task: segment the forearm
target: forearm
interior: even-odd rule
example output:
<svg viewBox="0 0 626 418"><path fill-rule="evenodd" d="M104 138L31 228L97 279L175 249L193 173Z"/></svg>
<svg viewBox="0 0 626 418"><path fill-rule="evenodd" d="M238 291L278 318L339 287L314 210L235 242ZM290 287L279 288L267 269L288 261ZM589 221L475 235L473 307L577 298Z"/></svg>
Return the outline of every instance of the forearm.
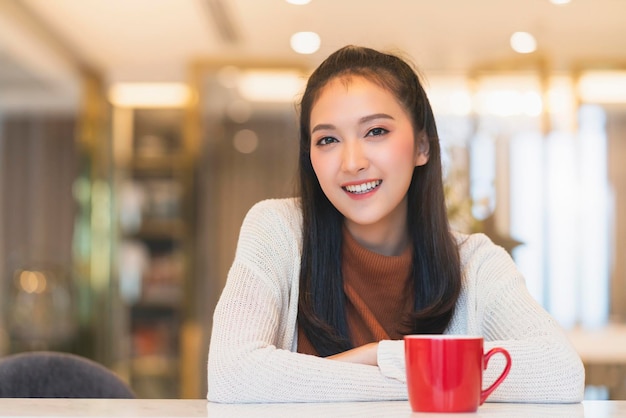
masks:
<svg viewBox="0 0 626 418"><path fill-rule="evenodd" d="M372 366L331 360L269 347L258 348L247 351L237 350L229 350L229 355L212 347L209 362L209 400L219 402L235 403L256 402L322 402L392 400L406 399L406 387L401 382L384 377L376 366Z"/></svg>
<svg viewBox="0 0 626 418"><path fill-rule="evenodd" d="M489 399L493 401L524 402L580 402L583 396L585 374L581 359L558 324L528 293L521 278L517 277L501 287L493 297L486 312L483 327L485 338L485 351L495 346L499 346L508 350L512 358L511 369L507 378L496 390ZM485 383L493 380L502 370L502 358L494 355L485 374Z"/></svg>
<svg viewBox="0 0 626 418"><path fill-rule="evenodd" d="M253 273L242 266L235 266L236 275L224 291L215 312L209 355L208 370L209 388L208 397L211 401L232 403L255 402L295 402L358 401L406 399L406 389L403 383L383 375L378 367L328 359L293 352L292 338L285 338L296 324L287 325L273 287L264 285L258 276L252 278Z"/></svg>
<svg viewBox="0 0 626 418"><path fill-rule="evenodd" d="M569 345L567 341L550 336L517 341L512 340L504 341L494 341L485 343L485 352L495 346L507 348L512 358L512 366L506 379L489 398L489 401L511 402L562 403L580 402L583 398L585 374L583 365L577 354ZM496 355L491 358L484 376L484 385L490 384L501 372L504 366L504 362L500 355Z"/></svg>
<svg viewBox="0 0 626 418"><path fill-rule="evenodd" d="M378 348L378 343L371 343L331 356L329 356L328 359L352 363L368 365L374 366L378 366L377 354Z"/></svg>

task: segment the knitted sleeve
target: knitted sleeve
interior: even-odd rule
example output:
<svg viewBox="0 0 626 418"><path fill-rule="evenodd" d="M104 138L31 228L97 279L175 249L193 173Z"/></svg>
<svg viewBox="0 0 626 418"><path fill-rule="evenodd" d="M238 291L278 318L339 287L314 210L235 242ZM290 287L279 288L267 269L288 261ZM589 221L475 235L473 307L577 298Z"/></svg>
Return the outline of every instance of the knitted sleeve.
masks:
<svg viewBox="0 0 626 418"><path fill-rule="evenodd" d="M585 374L582 361L562 330L549 314L534 300L527 290L524 280L508 253L480 233L462 239L461 254L464 276L463 294L456 306L455 319L446 333L480 335L485 339L485 352L494 347L502 347L508 350L512 359L512 365L506 380L489 396L488 401L538 403L561 403L580 402L583 398ZM385 375L405 381L404 355L403 341L380 341L378 351L378 362ZM487 388L499 376L505 365L504 357L496 353L490 360L483 377L483 388Z"/></svg>
<svg viewBox="0 0 626 418"><path fill-rule="evenodd" d="M484 235L476 235L465 244L475 247L464 253L470 254L470 259L466 260L468 279L476 281L476 317L478 326L485 339L485 351L497 346L507 348L512 358L512 366L507 378L489 398L490 401L516 402L581 402L583 397L585 374L582 361L562 330L551 316L534 300L528 291L524 280L506 251L495 245ZM494 381L504 366L504 357L497 355L492 357L484 376L484 385Z"/></svg>
<svg viewBox="0 0 626 418"><path fill-rule="evenodd" d="M209 401L232 403L257 402L304 402L384 400L407 399L406 386L399 381L383 376L378 367L343 362L292 352L297 306L297 294L292 287L297 287L300 255L296 242L295 226L285 219L284 211L276 210L276 203L267 202L257 205L249 212L242 226L235 259L228 275L227 282L215 311L208 363Z"/></svg>

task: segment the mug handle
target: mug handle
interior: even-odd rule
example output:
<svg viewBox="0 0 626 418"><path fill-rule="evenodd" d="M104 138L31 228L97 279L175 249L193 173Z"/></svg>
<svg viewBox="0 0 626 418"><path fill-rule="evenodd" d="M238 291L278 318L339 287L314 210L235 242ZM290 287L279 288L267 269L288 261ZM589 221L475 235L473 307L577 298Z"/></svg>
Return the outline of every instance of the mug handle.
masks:
<svg viewBox="0 0 626 418"><path fill-rule="evenodd" d="M492 355L499 353L503 354L506 359L506 365L503 371L499 377L486 389L481 391L480 402L480 406L484 403L487 398L499 385L505 379L509 372L511 367L511 359L510 355L506 349L500 347L496 347L488 351L484 356L484 370L488 369L487 368L488 362Z"/></svg>

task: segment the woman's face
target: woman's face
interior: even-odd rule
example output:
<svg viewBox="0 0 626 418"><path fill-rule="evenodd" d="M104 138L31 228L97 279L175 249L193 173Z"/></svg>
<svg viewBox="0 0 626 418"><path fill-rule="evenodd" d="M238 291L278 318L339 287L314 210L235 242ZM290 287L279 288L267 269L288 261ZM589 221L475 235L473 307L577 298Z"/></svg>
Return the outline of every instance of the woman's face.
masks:
<svg viewBox="0 0 626 418"><path fill-rule="evenodd" d="M427 154L421 151L415 140L414 130L409 115L391 92L361 76L333 79L322 90L312 109L310 117L311 137L311 162L323 191L330 201L345 217L346 226L357 239L374 245L384 237L406 229L407 193L415 166L424 165L428 160Z"/></svg>

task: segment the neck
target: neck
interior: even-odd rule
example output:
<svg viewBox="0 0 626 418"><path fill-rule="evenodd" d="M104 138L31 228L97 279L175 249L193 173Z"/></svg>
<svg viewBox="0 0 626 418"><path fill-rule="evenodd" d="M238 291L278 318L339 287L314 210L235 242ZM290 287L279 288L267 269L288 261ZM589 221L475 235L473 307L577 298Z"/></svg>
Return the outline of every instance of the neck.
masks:
<svg viewBox="0 0 626 418"><path fill-rule="evenodd" d="M372 225L363 225L357 224L345 219L345 226L349 232L359 244L369 250L385 256L398 256L402 254L409 244L409 236L407 228L406 215L406 207L403 216L389 216L385 222L378 222Z"/></svg>

